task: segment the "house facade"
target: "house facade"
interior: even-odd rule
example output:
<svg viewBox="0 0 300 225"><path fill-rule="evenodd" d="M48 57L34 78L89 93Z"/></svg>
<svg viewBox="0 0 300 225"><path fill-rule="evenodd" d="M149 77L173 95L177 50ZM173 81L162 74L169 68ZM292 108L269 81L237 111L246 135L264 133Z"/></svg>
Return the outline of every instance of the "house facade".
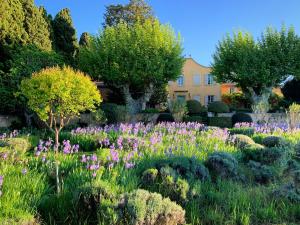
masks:
<svg viewBox="0 0 300 225"><path fill-rule="evenodd" d="M174 100L191 100L193 99L199 101L203 105L207 105L211 102L216 101L220 101L222 95L228 92L231 93L238 91L234 84L220 84L215 81L213 76L211 73L211 68L201 65L191 58L187 58L182 69L182 73L176 81L170 81L168 84L168 95L169 99Z"/></svg>

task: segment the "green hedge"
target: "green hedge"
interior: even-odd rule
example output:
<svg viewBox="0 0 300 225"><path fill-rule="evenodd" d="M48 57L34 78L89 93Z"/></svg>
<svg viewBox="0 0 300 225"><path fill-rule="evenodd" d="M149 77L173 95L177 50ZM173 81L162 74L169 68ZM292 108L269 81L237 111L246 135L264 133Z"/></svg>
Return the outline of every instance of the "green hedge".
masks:
<svg viewBox="0 0 300 225"><path fill-rule="evenodd" d="M232 121L230 117L210 117L209 120L209 126L215 126L223 128L228 128L232 127Z"/></svg>
<svg viewBox="0 0 300 225"><path fill-rule="evenodd" d="M229 107L223 102L220 101L216 101L211 103L208 105L208 112L219 113L229 113L230 111Z"/></svg>
<svg viewBox="0 0 300 225"><path fill-rule="evenodd" d="M202 123L203 121L203 117L199 116L186 116L188 117L184 117L183 120L185 122L195 122Z"/></svg>

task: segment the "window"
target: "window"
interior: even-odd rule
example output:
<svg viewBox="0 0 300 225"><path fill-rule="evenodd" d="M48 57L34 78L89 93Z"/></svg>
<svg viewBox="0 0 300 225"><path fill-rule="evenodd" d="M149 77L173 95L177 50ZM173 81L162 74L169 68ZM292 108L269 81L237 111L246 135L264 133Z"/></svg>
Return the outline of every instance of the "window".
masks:
<svg viewBox="0 0 300 225"><path fill-rule="evenodd" d="M215 96L213 95L209 95L207 96L206 97L206 102L205 100L206 105L210 104L210 103L214 102L215 98Z"/></svg>
<svg viewBox="0 0 300 225"><path fill-rule="evenodd" d="M193 77L194 86L195 85L200 85L201 81L201 76L199 74L195 74Z"/></svg>
<svg viewBox="0 0 300 225"><path fill-rule="evenodd" d="M177 100L180 101L185 101L186 100L186 96L184 95L177 95Z"/></svg>
<svg viewBox="0 0 300 225"><path fill-rule="evenodd" d="M183 86L184 82L184 76L182 75L181 74L177 80L178 87L179 86Z"/></svg>
<svg viewBox="0 0 300 225"><path fill-rule="evenodd" d="M195 95L193 98L193 99L198 101L199 103L200 101L200 95Z"/></svg>
<svg viewBox="0 0 300 225"><path fill-rule="evenodd" d="M209 85L213 85L214 83L214 79L212 74L207 74L206 77L206 84Z"/></svg>

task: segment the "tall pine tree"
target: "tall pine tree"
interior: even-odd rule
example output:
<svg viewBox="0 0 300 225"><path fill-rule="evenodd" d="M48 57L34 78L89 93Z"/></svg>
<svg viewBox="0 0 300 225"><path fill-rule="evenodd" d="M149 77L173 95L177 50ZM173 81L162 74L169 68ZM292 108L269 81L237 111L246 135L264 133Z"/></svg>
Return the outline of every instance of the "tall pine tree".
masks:
<svg viewBox="0 0 300 225"><path fill-rule="evenodd" d="M76 33L71 16L69 8L65 8L60 11L55 17L52 23L54 39L54 44L55 50L59 52L65 56L66 60L67 60L71 63L73 62L76 52L78 48Z"/></svg>

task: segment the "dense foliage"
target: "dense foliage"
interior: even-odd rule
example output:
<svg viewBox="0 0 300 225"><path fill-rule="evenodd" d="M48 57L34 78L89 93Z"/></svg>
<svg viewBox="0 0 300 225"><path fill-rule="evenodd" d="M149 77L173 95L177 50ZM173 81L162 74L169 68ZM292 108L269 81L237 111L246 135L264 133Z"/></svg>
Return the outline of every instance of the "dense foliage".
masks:
<svg viewBox="0 0 300 225"><path fill-rule="evenodd" d="M216 76L219 82L235 82L243 91L243 92L250 95L254 104L255 105L259 105L259 109L256 108L257 111L268 111L267 105L262 109L262 104L268 104L268 100L273 88L280 84L289 75L299 76L299 55L298 53L300 40L292 28L287 29L284 27L279 31L269 28L262 34L260 39L257 41L248 33L237 32L232 36L228 35L218 44L216 52L214 55L213 69L212 73Z"/></svg>
<svg viewBox="0 0 300 225"><path fill-rule="evenodd" d="M35 72L39 71L44 68L59 65L63 65L64 61L62 57L53 51L48 51L42 50L32 45L32 46L21 47L16 50L11 54L13 59L10 64L10 73L7 73L2 76L1 84L0 93L2 97L2 103L0 107L0 113L17 112L22 113L26 107L22 103L21 99L15 97L15 93L19 91L19 87L23 79L31 76Z"/></svg>
<svg viewBox="0 0 300 225"><path fill-rule="evenodd" d="M101 97L97 88L90 78L79 71L75 71L69 67L53 67L51 68L44 69L39 72L34 74L31 78L24 79L21 84L21 94L27 99L27 103L30 109L36 112L40 119L44 121L53 132L55 132L56 144L58 147L58 135L62 128L74 117L79 116L81 112L88 110L94 110L97 105L101 103Z"/></svg>
<svg viewBox="0 0 300 225"><path fill-rule="evenodd" d="M77 51L78 47L77 39L76 35L76 31L73 25L73 22L70 14L70 10L68 8L64 8L66 9L63 9L57 14L52 22L53 33L54 37L54 46L56 50L64 55L66 59L69 63L73 63L72 59L73 60Z"/></svg>
<svg viewBox="0 0 300 225"><path fill-rule="evenodd" d="M130 0L128 4L124 5L119 4L115 5L110 5L106 7L106 11L104 15L104 19L105 21L103 25L104 27L109 26L115 26L121 22L125 22L129 25L133 25L138 22L143 22L148 19L154 19L154 17L152 9L144 0Z"/></svg>
<svg viewBox="0 0 300 225"><path fill-rule="evenodd" d="M147 20L143 23L137 23L131 26L123 22L111 27L107 27L101 31L99 35L93 38L89 46L80 49L79 56L79 64L81 69L92 75L94 79L100 79L110 85L121 89L130 112L134 113L139 111L145 109L146 104L150 99L154 91L154 86L165 84L170 80L174 79L180 74L183 62L181 42L180 38L176 36L170 26L160 24L158 20Z"/></svg>

